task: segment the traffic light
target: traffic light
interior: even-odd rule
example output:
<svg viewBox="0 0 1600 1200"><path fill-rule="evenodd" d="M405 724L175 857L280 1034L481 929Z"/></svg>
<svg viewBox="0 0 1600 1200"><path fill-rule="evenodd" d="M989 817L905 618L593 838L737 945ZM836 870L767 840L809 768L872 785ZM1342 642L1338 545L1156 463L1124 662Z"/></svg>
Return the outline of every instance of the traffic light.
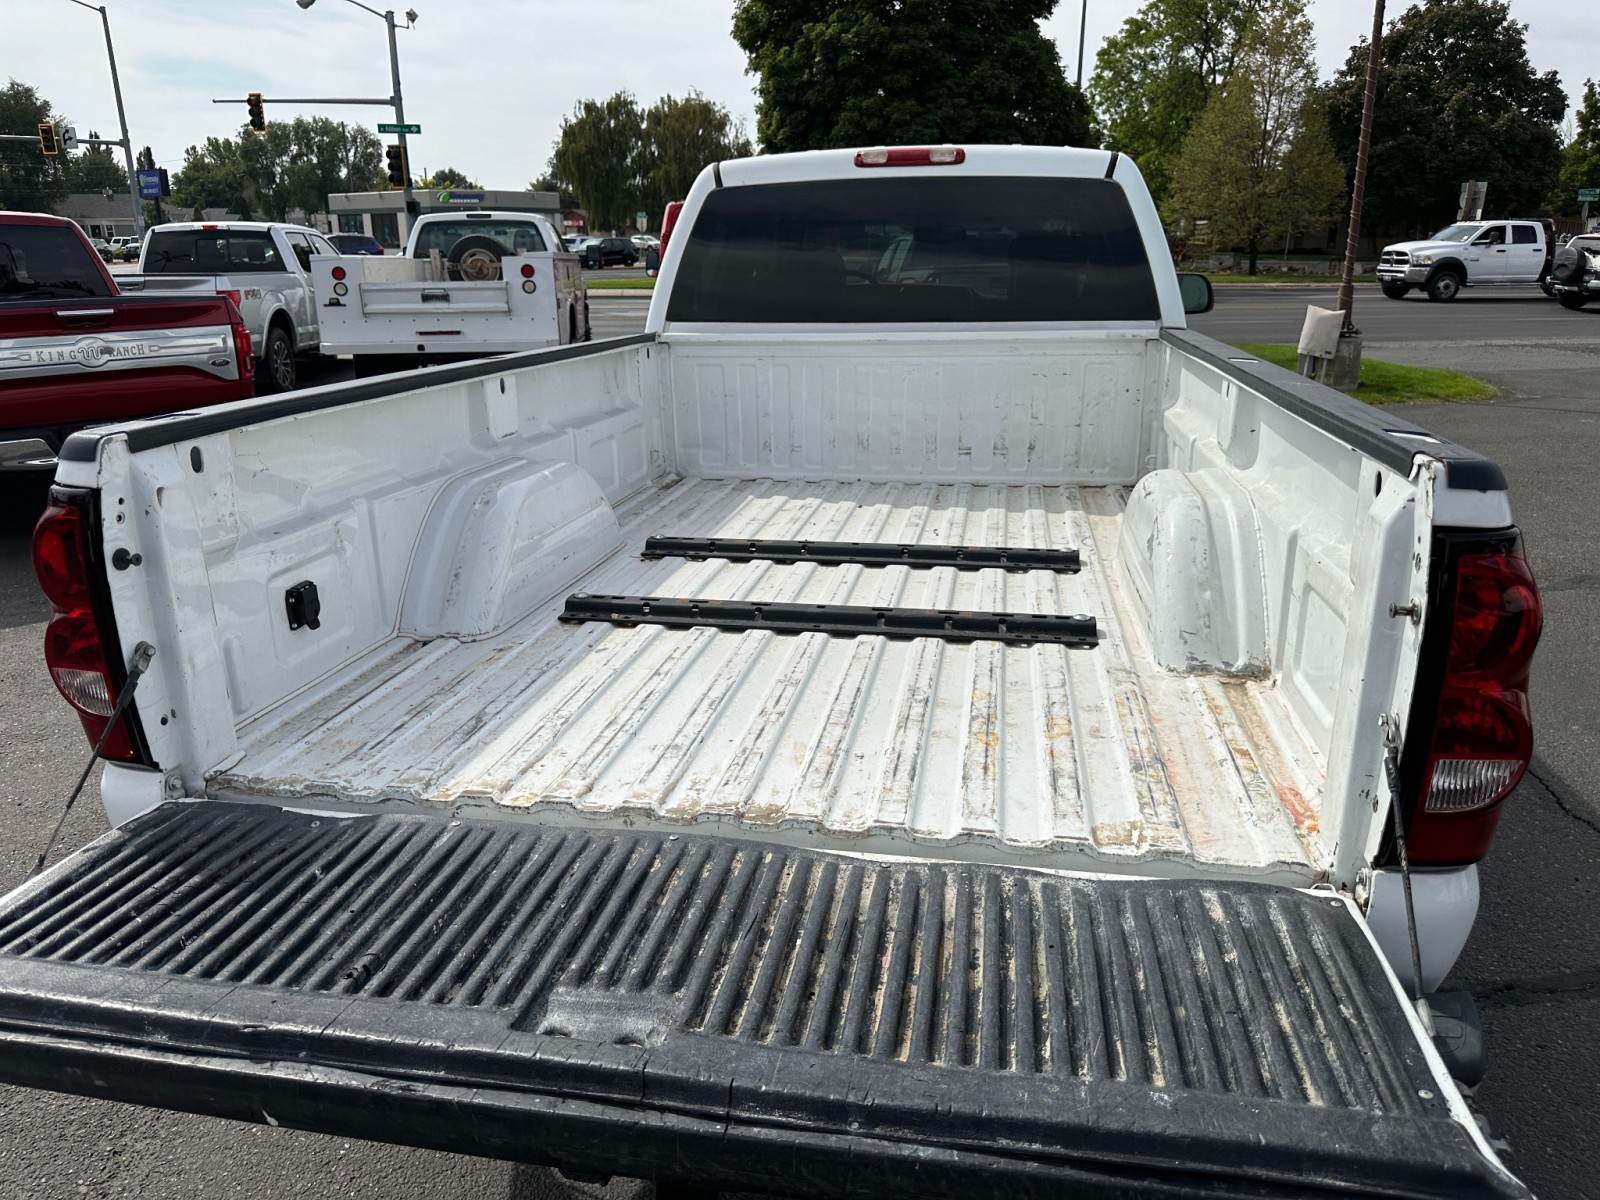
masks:
<svg viewBox="0 0 1600 1200"><path fill-rule="evenodd" d="M266 125L261 92L252 92L247 95L247 104L249 116L249 128L256 133L263 133L266 129Z"/></svg>
<svg viewBox="0 0 1600 1200"><path fill-rule="evenodd" d="M53 123L42 122L37 125L39 140L42 152L48 156L54 156L60 154L60 149L56 129Z"/></svg>
<svg viewBox="0 0 1600 1200"><path fill-rule="evenodd" d="M397 144L392 144L386 147L386 154L388 177L391 187L395 189L402 189L406 187L408 182L408 165L406 161L404 148Z"/></svg>

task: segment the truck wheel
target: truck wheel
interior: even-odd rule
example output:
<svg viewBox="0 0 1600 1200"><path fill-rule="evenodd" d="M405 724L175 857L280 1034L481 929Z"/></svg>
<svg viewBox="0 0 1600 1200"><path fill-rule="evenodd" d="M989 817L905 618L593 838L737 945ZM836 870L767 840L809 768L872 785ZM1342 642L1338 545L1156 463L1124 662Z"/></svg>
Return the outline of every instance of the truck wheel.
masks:
<svg viewBox="0 0 1600 1200"><path fill-rule="evenodd" d="M588 342L592 341L592 324L588 302L586 297L583 304L584 322L584 330L583 341Z"/></svg>
<svg viewBox="0 0 1600 1200"><path fill-rule="evenodd" d="M1575 311L1583 308L1587 301L1587 297L1581 293L1563 292L1557 296L1558 303L1564 308Z"/></svg>
<svg viewBox="0 0 1600 1200"><path fill-rule="evenodd" d="M1553 284L1547 279L1539 281L1539 286L1542 292L1548 297L1554 298L1556 294Z"/></svg>
<svg viewBox="0 0 1600 1200"><path fill-rule="evenodd" d="M568 335L566 341L567 345L576 344L578 340L576 303L569 304L568 323Z"/></svg>
<svg viewBox="0 0 1600 1200"><path fill-rule="evenodd" d="M1387 297L1393 299L1400 299L1406 296L1410 290L1410 286L1404 283L1397 283L1385 282L1381 285L1383 294Z"/></svg>
<svg viewBox="0 0 1600 1200"><path fill-rule="evenodd" d="M1462 279L1454 271L1442 271L1432 276L1427 285L1427 290L1430 300L1442 302L1452 301L1456 298L1463 283Z"/></svg>
<svg viewBox="0 0 1600 1200"><path fill-rule="evenodd" d="M257 392L262 395L294 390L296 381L296 367L292 337L282 325L274 325L269 328L257 367Z"/></svg>
<svg viewBox="0 0 1600 1200"><path fill-rule="evenodd" d="M451 279L459 281L494 281L502 278L502 268L501 259L505 251L498 241L486 235L470 235L458 239L450 248L447 255L447 273Z"/></svg>

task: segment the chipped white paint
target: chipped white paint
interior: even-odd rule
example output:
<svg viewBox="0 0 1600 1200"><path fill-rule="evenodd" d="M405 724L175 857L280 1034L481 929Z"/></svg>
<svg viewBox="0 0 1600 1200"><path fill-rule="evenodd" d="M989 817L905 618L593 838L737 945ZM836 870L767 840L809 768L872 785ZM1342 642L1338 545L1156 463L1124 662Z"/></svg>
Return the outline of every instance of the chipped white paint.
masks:
<svg viewBox="0 0 1600 1200"><path fill-rule="evenodd" d="M625 552L580 582L577 591L1096 615L1103 638L1096 650L683 629L557 624L558 598L502 633L477 641L395 639L304 699L241 729L242 760L211 782L215 791L365 801L400 799L445 805L480 799L507 811L563 811L635 824L716 823L753 833L811 826L810 842L850 846L886 839L936 846L976 843L1059 866L1315 879L1321 869L1281 793L1303 795L1317 768L1270 684L1176 676L1159 668L1128 607L1138 602L1116 571L1116 545L1125 489L755 481L684 482L648 493L621 509L624 544L638 547L649 534L1079 547L1085 564L1080 574L641 560ZM1263 753L1249 731L1275 730L1274 744Z"/></svg>

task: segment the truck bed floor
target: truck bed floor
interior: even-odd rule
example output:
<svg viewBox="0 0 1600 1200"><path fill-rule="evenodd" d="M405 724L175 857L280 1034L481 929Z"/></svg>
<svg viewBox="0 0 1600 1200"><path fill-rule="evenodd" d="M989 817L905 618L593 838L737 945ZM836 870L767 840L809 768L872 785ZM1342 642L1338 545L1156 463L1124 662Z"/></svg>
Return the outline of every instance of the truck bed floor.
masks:
<svg viewBox="0 0 1600 1200"><path fill-rule="evenodd" d="M1270 684L1224 677L1175 675L1156 666L1143 640L1115 551L1125 491L1118 488L678 480L637 497L619 512L627 548L570 590L593 593L1094 615L1101 639L1094 648L688 629L559 623L560 597L500 635L478 642L397 639L241 731L242 757L210 781L210 794L316 798L351 804L396 799L536 814L541 822L667 827L695 823L769 840L889 853L914 853L1146 875L1245 874L1258 881L1309 882L1319 873L1311 853L1321 766ZM1079 574L638 558L649 535L1078 548Z"/></svg>

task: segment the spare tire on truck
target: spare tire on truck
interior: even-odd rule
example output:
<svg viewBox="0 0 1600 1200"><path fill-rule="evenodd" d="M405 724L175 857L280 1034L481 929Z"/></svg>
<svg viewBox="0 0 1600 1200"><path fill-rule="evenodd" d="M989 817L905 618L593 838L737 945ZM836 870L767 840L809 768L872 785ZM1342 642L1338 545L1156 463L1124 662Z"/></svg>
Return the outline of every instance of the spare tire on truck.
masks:
<svg viewBox="0 0 1600 1200"><path fill-rule="evenodd" d="M462 237L452 244L446 256L448 277L452 280L482 282L502 279L501 260L506 250L495 238L485 235L475 234Z"/></svg>

